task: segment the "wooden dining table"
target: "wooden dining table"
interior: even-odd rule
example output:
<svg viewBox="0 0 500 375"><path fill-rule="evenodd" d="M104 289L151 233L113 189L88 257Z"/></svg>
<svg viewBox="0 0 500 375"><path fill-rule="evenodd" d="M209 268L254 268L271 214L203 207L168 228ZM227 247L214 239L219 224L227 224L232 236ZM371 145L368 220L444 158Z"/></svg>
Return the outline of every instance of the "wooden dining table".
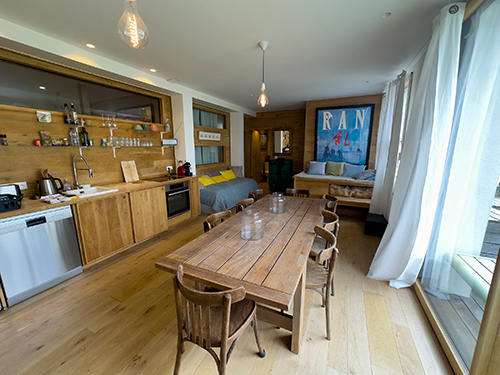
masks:
<svg viewBox="0 0 500 375"><path fill-rule="evenodd" d="M325 206L324 200L317 199L286 197L286 212L279 214L269 213L269 197L264 197L246 209L156 262L156 267L175 274L179 265L183 265L185 277L201 284L221 289L228 289L243 286L246 291L246 297L258 303L258 319L288 330L292 332L291 351L298 354L304 329L304 301L307 258L315 236L313 227L322 223L321 209ZM245 240L241 235L243 216L247 210L257 211L262 215L264 224L264 234L260 240Z"/></svg>

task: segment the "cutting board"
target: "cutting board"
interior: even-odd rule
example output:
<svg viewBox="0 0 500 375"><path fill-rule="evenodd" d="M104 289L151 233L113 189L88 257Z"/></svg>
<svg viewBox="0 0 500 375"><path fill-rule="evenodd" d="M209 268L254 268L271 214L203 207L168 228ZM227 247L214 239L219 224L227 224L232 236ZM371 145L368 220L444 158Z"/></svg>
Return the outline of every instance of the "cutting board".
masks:
<svg viewBox="0 0 500 375"><path fill-rule="evenodd" d="M138 181L139 177L136 166L135 161L122 161L121 164L122 169L125 181L126 182L131 182Z"/></svg>

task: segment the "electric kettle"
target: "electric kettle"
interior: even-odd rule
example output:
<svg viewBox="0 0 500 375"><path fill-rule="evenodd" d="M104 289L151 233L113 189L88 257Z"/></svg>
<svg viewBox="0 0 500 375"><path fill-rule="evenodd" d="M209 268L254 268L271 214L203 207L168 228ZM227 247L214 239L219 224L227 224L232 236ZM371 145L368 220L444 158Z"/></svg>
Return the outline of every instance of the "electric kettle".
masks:
<svg viewBox="0 0 500 375"><path fill-rule="evenodd" d="M63 189L63 183L59 178L55 178L51 176L48 172L48 170L44 170L42 173L42 180L36 180L40 196L45 196L49 195L56 194ZM57 186L56 181L60 182L59 183L59 187Z"/></svg>

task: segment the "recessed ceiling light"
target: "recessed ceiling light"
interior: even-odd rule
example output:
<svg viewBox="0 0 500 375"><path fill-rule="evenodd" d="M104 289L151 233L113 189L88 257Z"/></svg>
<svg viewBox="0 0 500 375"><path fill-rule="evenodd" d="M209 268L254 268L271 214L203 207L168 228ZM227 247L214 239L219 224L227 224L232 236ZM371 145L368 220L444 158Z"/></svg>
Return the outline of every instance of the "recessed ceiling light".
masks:
<svg viewBox="0 0 500 375"><path fill-rule="evenodd" d="M369 84L369 81L366 81L366 84Z"/></svg>
<svg viewBox="0 0 500 375"><path fill-rule="evenodd" d="M156 69L152 68L151 67L150 72L151 72L155 73L156 71Z"/></svg>
<svg viewBox="0 0 500 375"><path fill-rule="evenodd" d="M391 16L392 14L391 12L387 12L382 14L381 14L380 18L385 19Z"/></svg>
<svg viewBox="0 0 500 375"><path fill-rule="evenodd" d="M87 42L86 47L93 49L96 48L95 45L91 44L92 43L88 43Z"/></svg>
<svg viewBox="0 0 500 375"><path fill-rule="evenodd" d="M169 79L167 81L171 83L178 83L178 80L174 78Z"/></svg>
<svg viewBox="0 0 500 375"><path fill-rule="evenodd" d="M39 89L44 90L47 88L44 86L39 86Z"/></svg>

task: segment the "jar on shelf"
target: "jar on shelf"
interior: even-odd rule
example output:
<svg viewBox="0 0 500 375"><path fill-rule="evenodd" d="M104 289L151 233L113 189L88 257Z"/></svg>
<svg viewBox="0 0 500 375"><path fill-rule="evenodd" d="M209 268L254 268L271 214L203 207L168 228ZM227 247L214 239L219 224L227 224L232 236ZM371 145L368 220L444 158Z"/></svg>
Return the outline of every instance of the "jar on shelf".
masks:
<svg viewBox="0 0 500 375"><path fill-rule="evenodd" d="M264 220L261 214L257 211L247 208L244 212L242 220L241 233L241 237L246 240L259 240L263 238L264 232Z"/></svg>

